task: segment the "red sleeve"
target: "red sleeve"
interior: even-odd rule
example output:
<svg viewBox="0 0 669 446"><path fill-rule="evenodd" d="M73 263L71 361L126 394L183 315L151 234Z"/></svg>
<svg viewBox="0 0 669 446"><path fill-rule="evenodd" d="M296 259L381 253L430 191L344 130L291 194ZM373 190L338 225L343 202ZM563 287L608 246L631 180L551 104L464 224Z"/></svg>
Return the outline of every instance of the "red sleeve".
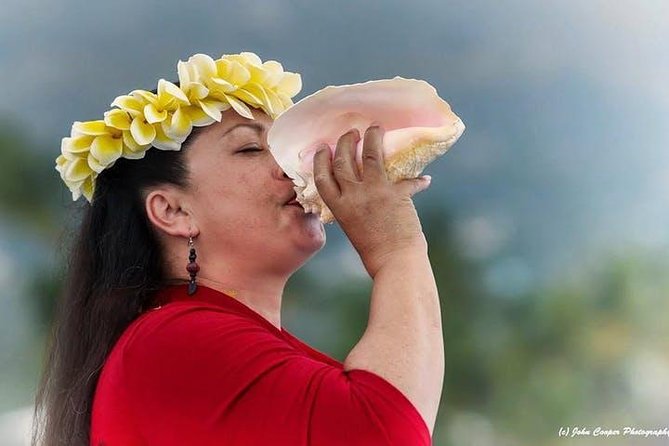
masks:
<svg viewBox="0 0 669 446"><path fill-rule="evenodd" d="M396 387L378 375L364 370L345 371L341 368L315 360L257 322L242 316L199 308L181 309L177 311L165 307L165 321L138 332L128 344L123 353L124 372L133 418L147 444L174 445L288 445L292 446L431 445L429 430L416 408Z"/></svg>

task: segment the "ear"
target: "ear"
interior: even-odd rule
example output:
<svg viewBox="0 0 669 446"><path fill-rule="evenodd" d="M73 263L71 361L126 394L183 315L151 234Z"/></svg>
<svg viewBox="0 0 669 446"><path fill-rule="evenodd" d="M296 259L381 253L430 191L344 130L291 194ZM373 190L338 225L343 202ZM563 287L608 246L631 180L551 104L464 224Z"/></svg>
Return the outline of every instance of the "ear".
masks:
<svg viewBox="0 0 669 446"><path fill-rule="evenodd" d="M181 193L174 188L165 187L152 190L145 198L145 208L147 216L151 223L161 231L169 235L175 236L186 237L190 235L197 236L197 229L192 214L183 201L183 197Z"/></svg>

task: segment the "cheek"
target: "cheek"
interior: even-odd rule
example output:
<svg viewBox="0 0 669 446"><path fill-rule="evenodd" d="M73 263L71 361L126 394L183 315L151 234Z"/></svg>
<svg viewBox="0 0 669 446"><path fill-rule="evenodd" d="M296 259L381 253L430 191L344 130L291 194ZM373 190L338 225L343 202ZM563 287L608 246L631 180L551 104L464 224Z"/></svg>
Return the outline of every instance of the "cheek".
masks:
<svg viewBox="0 0 669 446"><path fill-rule="evenodd" d="M248 163L238 168L229 165L223 166L213 163L202 176L207 180L202 182L196 193L200 209L206 216L209 225L215 225L239 235L253 228L258 229L263 228L265 233L269 232L266 228L276 228L276 217L275 213L278 208L276 194L272 195L272 191L276 186L271 184L271 176L265 166Z"/></svg>
<svg viewBox="0 0 669 446"><path fill-rule="evenodd" d="M253 169L236 175L235 179L235 183L230 193L239 206L244 208L253 213L262 214L271 209L273 204L276 200L273 195L273 190L276 186L271 184L265 171L261 169Z"/></svg>
<svg viewBox="0 0 669 446"><path fill-rule="evenodd" d="M221 163L213 163L209 167L204 175L205 180L203 181L199 192L211 199L218 201L225 199L232 203L236 203L241 200L245 200L254 193L257 195L258 189L254 184L254 179L258 176L253 172L245 171L241 171L229 165L221 165Z"/></svg>
<svg viewBox="0 0 669 446"><path fill-rule="evenodd" d="M218 181L212 185L208 194L210 205L217 210L219 221L224 224L228 221L238 224L242 221L247 226L255 227L268 225L272 219L268 218L275 208L271 193L270 185L262 183L258 175L253 175L253 171L240 175L226 177L224 181Z"/></svg>

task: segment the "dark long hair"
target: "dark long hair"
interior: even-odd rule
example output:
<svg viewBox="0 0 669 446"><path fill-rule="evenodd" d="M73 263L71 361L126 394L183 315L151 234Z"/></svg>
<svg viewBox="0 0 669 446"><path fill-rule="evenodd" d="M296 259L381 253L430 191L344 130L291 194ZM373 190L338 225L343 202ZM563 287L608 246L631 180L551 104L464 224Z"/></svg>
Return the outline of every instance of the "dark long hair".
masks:
<svg viewBox="0 0 669 446"><path fill-rule="evenodd" d="M146 215L144 205L144 193L150 186L168 183L185 189L191 180L183 157L187 146L192 143L200 129L195 128L179 151L165 151L150 147L142 159L118 159L113 166L101 172L98 177L91 206L85 202L79 228L72 244L63 291L56 305L52 329L46 348L46 361L36 394L32 438L32 445L54 446L59 445L88 445L93 397L100 372L109 352L128 325L144 311L154 305L155 292L167 285L181 283L181 279L170 279L166 274L163 252L155 232Z"/></svg>

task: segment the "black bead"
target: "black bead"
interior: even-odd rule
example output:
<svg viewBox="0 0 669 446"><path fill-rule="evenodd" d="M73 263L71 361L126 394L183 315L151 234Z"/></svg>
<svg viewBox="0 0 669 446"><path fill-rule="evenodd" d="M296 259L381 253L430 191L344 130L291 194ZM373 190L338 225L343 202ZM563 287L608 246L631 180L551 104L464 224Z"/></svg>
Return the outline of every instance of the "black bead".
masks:
<svg viewBox="0 0 669 446"><path fill-rule="evenodd" d="M196 291L197 290L197 286L196 282L192 281L190 281L188 287L188 295L193 295Z"/></svg>

